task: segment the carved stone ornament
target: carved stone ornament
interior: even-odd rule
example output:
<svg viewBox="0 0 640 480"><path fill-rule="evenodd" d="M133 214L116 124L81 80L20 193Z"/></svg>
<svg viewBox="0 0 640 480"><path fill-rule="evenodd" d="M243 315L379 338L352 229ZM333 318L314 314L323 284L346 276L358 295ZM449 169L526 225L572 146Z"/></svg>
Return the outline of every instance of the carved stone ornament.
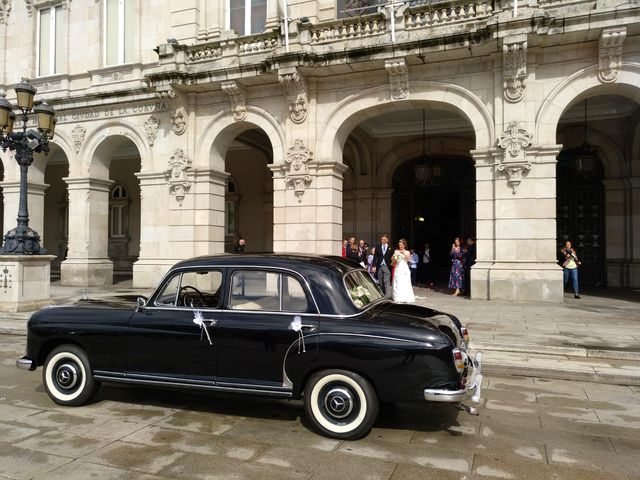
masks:
<svg viewBox="0 0 640 480"><path fill-rule="evenodd" d="M169 169L165 172L168 182L170 195L173 195L181 206L186 195L190 189L191 183L188 179L187 170L191 167L191 162L181 148L177 148L174 153L170 158L168 163Z"/></svg>
<svg viewBox="0 0 640 480"><path fill-rule="evenodd" d="M151 115L144 123L144 127L145 133L148 139L150 146L153 146L158 133L158 128L160 123L159 119Z"/></svg>
<svg viewBox="0 0 640 480"><path fill-rule="evenodd" d="M385 61L385 69L389 76L391 98L394 100L399 100L407 98L409 95L409 82L408 69L404 59L393 59Z"/></svg>
<svg viewBox="0 0 640 480"><path fill-rule="evenodd" d="M308 163L312 160L313 154L304 144L303 139L296 139L293 145L288 150L286 161L286 168L285 185L292 187L297 198L300 203L305 190L311 184L311 177L308 170Z"/></svg>
<svg viewBox="0 0 640 480"><path fill-rule="evenodd" d="M10 0L0 0L0 24L6 24L11 12L12 8L12 1Z"/></svg>
<svg viewBox="0 0 640 480"><path fill-rule="evenodd" d="M302 76L297 73L290 73L278 76L280 83L283 84L287 92L287 100L289 104L289 109L290 117L294 123L299 124L305 121L307 114L308 101L307 92L307 85Z"/></svg>
<svg viewBox="0 0 640 480"><path fill-rule="evenodd" d="M32 17L34 10L44 5L50 5L52 2L49 0L25 0L26 9L29 17ZM71 0L62 0L56 3L57 5L61 5L64 10L69 10L69 5L70 7Z"/></svg>
<svg viewBox="0 0 640 480"><path fill-rule="evenodd" d="M524 175L530 170L532 166L530 162L526 161L526 150L532 141L532 135L528 133L525 129L519 127L518 122L512 121L508 125L502 136L497 141L498 146L504 149L503 159L498 166L498 170L506 175L508 184L511 186L513 195L516 193Z"/></svg>
<svg viewBox="0 0 640 480"><path fill-rule="evenodd" d="M75 148L76 152L79 152L86 135L86 129L80 125L76 125L71 133Z"/></svg>
<svg viewBox="0 0 640 480"><path fill-rule="evenodd" d="M182 135L186 130L187 123L186 120L186 112L184 106L180 106L176 108L175 113L171 117L172 128L173 132L177 135Z"/></svg>
<svg viewBox="0 0 640 480"><path fill-rule="evenodd" d="M244 89L238 82L231 80L233 81L228 81L222 82L221 87L222 89L229 97L234 118L237 121L243 121L246 117L247 113L246 106L246 97Z"/></svg>
<svg viewBox="0 0 640 480"><path fill-rule="evenodd" d="M503 46L503 81L504 95L507 101L514 103L520 101L524 96L526 85L525 83L527 74L527 41L508 44L506 42Z"/></svg>
<svg viewBox="0 0 640 480"><path fill-rule="evenodd" d="M626 27L620 27L618 28L604 29L601 34L599 45L599 57L598 76L601 81L607 83L613 82L617 80L622 62L623 44L626 37Z"/></svg>

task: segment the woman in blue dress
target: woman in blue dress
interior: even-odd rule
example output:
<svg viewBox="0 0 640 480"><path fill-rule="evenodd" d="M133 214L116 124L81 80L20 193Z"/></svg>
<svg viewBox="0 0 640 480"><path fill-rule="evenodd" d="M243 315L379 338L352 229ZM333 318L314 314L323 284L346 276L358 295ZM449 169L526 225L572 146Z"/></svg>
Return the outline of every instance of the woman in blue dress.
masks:
<svg viewBox="0 0 640 480"><path fill-rule="evenodd" d="M460 291L464 285L464 270L463 261L464 249L463 249L459 238L455 238L450 254L452 262L448 287L451 289L455 289L454 296L460 296Z"/></svg>

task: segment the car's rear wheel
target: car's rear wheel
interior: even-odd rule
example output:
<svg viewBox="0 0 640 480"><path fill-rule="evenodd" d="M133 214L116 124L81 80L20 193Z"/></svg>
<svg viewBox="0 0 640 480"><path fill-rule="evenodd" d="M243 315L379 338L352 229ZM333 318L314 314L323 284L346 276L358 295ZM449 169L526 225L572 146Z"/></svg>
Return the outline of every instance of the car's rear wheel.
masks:
<svg viewBox="0 0 640 480"><path fill-rule="evenodd" d="M45 361L43 372L43 383L48 394L55 403L62 405L75 406L84 404L95 394L100 384L94 380L86 353L80 348L74 345L61 345L52 350Z"/></svg>
<svg viewBox="0 0 640 480"><path fill-rule="evenodd" d="M371 384L361 376L352 372L341 370L325 370L313 374L308 381L304 393L305 412L315 428L323 434L336 439L351 440L361 438L370 431L378 415L379 407L377 396Z"/></svg>

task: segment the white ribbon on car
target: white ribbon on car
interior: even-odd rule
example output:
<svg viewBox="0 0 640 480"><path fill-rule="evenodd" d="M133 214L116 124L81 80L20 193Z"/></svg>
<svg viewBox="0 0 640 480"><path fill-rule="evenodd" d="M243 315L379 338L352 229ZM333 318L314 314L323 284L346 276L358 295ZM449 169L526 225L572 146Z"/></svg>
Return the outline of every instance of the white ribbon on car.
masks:
<svg viewBox="0 0 640 480"><path fill-rule="evenodd" d="M197 310L194 313L194 317L193 321L196 325L200 326L201 332L200 340L201 338L201 341L203 337L203 333L206 334L207 340L212 347L212 341L209 333L207 327L206 322L210 322L208 326L212 326L215 324L215 320L209 319L211 320L204 319L201 311Z"/></svg>
<svg viewBox="0 0 640 480"><path fill-rule="evenodd" d="M289 329L298 332L299 337L298 340L298 354L306 353L306 348L305 344L304 335L302 329L301 316L296 315L293 320L289 326Z"/></svg>

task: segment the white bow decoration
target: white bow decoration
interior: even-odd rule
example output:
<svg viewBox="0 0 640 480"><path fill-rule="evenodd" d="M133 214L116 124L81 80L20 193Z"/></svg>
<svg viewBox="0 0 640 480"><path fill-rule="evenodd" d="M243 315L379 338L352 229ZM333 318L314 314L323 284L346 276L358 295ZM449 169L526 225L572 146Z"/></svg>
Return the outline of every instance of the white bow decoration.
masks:
<svg viewBox="0 0 640 480"><path fill-rule="evenodd" d="M213 345L205 322L210 322L209 326L213 326L215 322L214 320L208 320L203 318L202 312L198 310L194 312L194 317L193 322L201 328L201 335L200 339L202 340L203 331L205 333L208 341L211 346Z"/></svg>
<svg viewBox="0 0 640 480"><path fill-rule="evenodd" d="M306 353L306 348L305 344L304 335L302 329L301 316L295 316L293 320L289 326L289 329L293 331L298 332L299 336L298 349L298 354L302 353Z"/></svg>

